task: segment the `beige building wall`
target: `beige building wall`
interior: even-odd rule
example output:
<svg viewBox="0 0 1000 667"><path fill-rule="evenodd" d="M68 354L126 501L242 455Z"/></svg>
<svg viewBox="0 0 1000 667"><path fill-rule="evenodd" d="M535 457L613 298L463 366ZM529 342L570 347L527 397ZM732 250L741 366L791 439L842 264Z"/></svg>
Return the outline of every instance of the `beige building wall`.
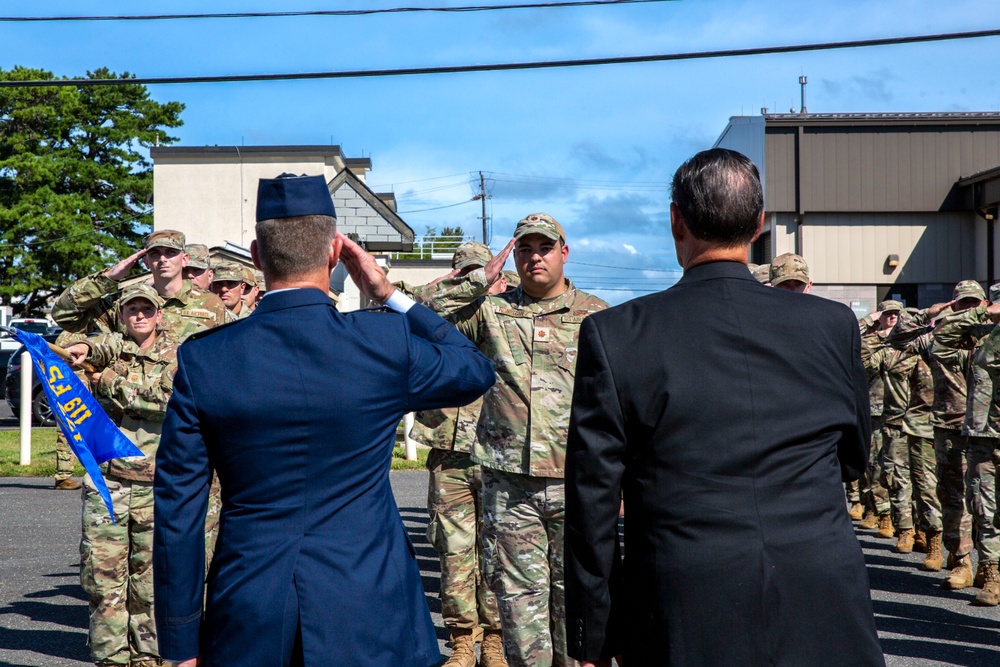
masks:
<svg viewBox="0 0 1000 667"><path fill-rule="evenodd" d="M237 146L232 154L204 152L202 158L193 153L159 151L154 156L154 230L175 229L186 233L189 242L217 246L228 241L247 248L255 237L256 193L259 179L275 177L284 172L299 174L323 175L328 183L346 165L341 155L301 153L272 155L249 152L237 153ZM360 179L364 180L364 169L355 172Z"/></svg>
<svg viewBox="0 0 1000 667"><path fill-rule="evenodd" d="M985 243L985 224L977 224L978 217L969 213L929 213L853 214L819 213L806 215L801 229L802 253L809 263L814 282L831 284L952 283L965 278L985 279L985 259L976 258L977 236ZM899 265L894 268L888 266L888 255L899 255Z"/></svg>

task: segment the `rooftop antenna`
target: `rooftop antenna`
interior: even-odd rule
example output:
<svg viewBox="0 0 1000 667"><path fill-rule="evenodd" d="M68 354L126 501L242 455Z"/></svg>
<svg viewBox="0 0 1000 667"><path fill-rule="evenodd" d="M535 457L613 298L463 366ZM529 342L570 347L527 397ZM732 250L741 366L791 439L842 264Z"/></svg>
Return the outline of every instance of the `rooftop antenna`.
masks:
<svg viewBox="0 0 1000 667"><path fill-rule="evenodd" d="M801 90L801 95L800 114L807 114L806 101L806 92L807 77L803 75L799 77L799 81Z"/></svg>

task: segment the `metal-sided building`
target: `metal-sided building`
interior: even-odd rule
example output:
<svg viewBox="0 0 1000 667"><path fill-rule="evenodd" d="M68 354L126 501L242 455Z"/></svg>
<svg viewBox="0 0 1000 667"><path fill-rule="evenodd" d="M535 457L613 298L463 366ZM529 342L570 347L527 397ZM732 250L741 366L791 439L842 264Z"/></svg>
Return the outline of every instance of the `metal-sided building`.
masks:
<svg viewBox="0 0 1000 667"><path fill-rule="evenodd" d="M732 117L715 146L736 149L751 158L760 170L765 189L765 223L763 232L752 248L750 262L765 263L781 253L796 252L807 258L817 294L849 304L860 314L872 311L879 300L894 297L920 308L949 298L955 282L970 278L992 285L998 274L996 221L1000 199L1000 113L960 113L838 114L764 114L752 117Z"/></svg>

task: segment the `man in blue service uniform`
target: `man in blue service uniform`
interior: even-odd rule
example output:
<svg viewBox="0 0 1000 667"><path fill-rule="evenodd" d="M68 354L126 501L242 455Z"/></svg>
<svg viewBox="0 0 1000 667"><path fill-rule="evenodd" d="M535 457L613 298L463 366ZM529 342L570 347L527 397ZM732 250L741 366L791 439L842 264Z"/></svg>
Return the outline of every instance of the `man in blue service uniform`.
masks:
<svg viewBox="0 0 1000 667"><path fill-rule="evenodd" d="M371 256L336 230L335 209L322 176L283 176L259 181L256 238L251 247L254 262L263 270L268 292L253 317L218 328L215 335L190 337L180 351L174 395L169 405L158 456L155 488L154 582L160 655L183 664L220 666L341 665L427 667L441 661L414 554L395 505L387 475L397 425L405 412L467 404L482 394L496 381L492 364L449 323L394 290ZM341 259L364 294L394 311L337 312L327 294L330 273ZM203 616L204 520L212 469L218 473L222 489L221 521ZM239 387L242 400L232 400L233 387Z"/></svg>

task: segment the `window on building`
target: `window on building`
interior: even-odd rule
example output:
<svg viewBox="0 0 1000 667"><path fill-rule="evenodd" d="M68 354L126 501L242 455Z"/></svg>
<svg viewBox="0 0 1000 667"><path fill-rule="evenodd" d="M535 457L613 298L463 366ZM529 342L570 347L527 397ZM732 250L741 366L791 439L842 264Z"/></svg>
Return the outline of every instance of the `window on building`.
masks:
<svg viewBox="0 0 1000 667"><path fill-rule="evenodd" d="M761 233L757 240L752 243L751 250L751 263L760 264L770 264L773 258L771 248L771 231L766 231Z"/></svg>

